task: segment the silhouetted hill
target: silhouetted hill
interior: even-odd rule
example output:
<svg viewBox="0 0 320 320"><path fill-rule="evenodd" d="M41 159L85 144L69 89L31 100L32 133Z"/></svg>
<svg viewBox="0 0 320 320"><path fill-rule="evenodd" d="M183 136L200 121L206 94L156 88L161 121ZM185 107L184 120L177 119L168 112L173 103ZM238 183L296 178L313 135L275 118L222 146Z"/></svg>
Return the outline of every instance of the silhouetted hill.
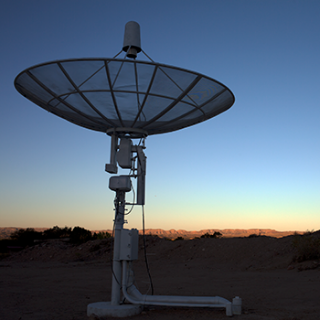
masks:
<svg viewBox="0 0 320 320"><path fill-rule="evenodd" d="M233 238L234 237L247 237L251 235L260 235L272 237L279 238L291 235L295 233L304 233L300 231L278 231L271 229L206 229L198 231L177 230L173 229L168 230L158 229L146 229L145 232L146 235L156 235L162 238L174 239L178 237L182 237L186 239L191 239L195 238L207 233L212 234L215 232L220 232L223 237ZM5 228L0 228L0 239L10 238L10 234L22 228L12 227L7 227ZM109 229L105 230L90 230L93 232L108 232L112 235L112 230ZM49 228L34 228L35 231L43 231ZM140 229L139 232L141 234L144 232Z"/></svg>

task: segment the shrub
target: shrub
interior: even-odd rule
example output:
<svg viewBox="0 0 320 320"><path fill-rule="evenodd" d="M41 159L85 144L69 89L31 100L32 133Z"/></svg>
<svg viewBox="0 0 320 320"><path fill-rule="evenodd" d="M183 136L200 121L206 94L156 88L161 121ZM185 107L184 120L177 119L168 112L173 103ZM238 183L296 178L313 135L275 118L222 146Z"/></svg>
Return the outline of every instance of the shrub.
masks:
<svg viewBox="0 0 320 320"><path fill-rule="evenodd" d="M35 239L41 239L42 237L42 232L38 232L36 231L32 228L29 228L25 229L20 229L14 232L10 235L10 239L16 241L17 244L22 246L33 245Z"/></svg>
<svg viewBox="0 0 320 320"><path fill-rule="evenodd" d="M262 236L259 234L260 235L255 234L251 234L247 237L250 238L254 238Z"/></svg>
<svg viewBox="0 0 320 320"><path fill-rule="evenodd" d="M70 234L70 242L76 244L78 244L86 242L95 238L93 236L91 232L91 231L88 230L77 226L78 227L74 227Z"/></svg>
<svg viewBox="0 0 320 320"><path fill-rule="evenodd" d="M100 239L109 238L112 236L107 232L100 232L97 234L95 233L92 235L91 231L85 229L78 226L72 229L67 227L61 228L57 226L53 226L55 227L48 229L43 232L38 232L31 228L24 229L20 229L14 232L10 236L10 246L20 246L24 247L28 245L34 245L34 240L51 239L57 239L66 237L70 238L70 242L76 244L84 243L84 242L95 239ZM1 252L5 252L3 248L9 244L4 245L4 241L0 246Z"/></svg>
<svg viewBox="0 0 320 320"><path fill-rule="evenodd" d="M96 239L102 239L109 238L111 237L110 233L106 232L100 232L98 233L94 233L93 237Z"/></svg>
<svg viewBox="0 0 320 320"><path fill-rule="evenodd" d="M206 233L200 236L202 237L199 238L221 238L222 236L223 235L219 232L215 232L212 234Z"/></svg>
<svg viewBox="0 0 320 320"><path fill-rule="evenodd" d="M320 239L316 237L311 233L313 232L307 232L303 235L298 235L296 234L293 239L292 246L297 249L297 254L294 258L294 260L300 262L309 260L318 259L320 258Z"/></svg>
<svg viewBox="0 0 320 320"><path fill-rule="evenodd" d="M172 241L175 241L184 240L184 238L180 236L178 237L177 238Z"/></svg>
<svg viewBox="0 0 320 320"><path fill-rule="evenodd" d="M59 228L58 226L54 226L53 228L48 229L43 232L43 238L48 239L57 239L59 238L70 237L71 233L71 228L66 227L64 228Z"/></svg>

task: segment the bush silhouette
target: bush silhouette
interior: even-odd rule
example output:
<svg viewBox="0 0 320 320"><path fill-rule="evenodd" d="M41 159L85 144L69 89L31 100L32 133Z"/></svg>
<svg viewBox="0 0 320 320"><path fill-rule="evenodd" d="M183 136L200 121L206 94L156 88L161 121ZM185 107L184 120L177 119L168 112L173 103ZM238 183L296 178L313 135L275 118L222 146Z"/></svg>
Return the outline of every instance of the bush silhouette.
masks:
<svg viewBox="0 0 320 320"><path fill-rule="evenodd" d="M91 231L88 230L77 226L78 227L74 227L70 234L70 242L76 244L78 244L86 242L95 238L93 236L91 232Z"/></svg>
<svg viewBox="0 0 320 320"><path fill-rule="evenodd" d="M320 238L317 237L310 232L309 231L302 235L295 235L292 243L293 247L297 249L297 254L294 258L294 260L300 262L310 260L319 259L320 257Z"/></svg>
<svg viewBox="0 0 320 320"><path fill-rule="evenodd" d="M250 238L254 238L262 236L260 235L262 234L257 235L259 234L251 234L247 237Z"/></svg>
<svg viewBox="0 0 320 320"><path fill-rule="evenodd" d="M100 232L98 233L94 233L93 238L96 239L102 239L109 238L111 237L110 233L106 232Z"/></svg>
<svg viewBox="0 0 320 320"><path fill-rule="evenodd" d="M200 236L202 237L199 238L221 238L222 236L223 235L219 232L215 232L212 234L206 233Z"/></svg>
<svg viewBox="0 0 320 320"><path fill-rule="evenodd" d="M42 232L38 232L36 231L32 228L29 228L25 229L20 229L14 232L10 235L10 239L16 242L18 245L23 246L29 246L34 244L34 240L43 238L42 237Z"/></svg>
<svg viewBox="0 0 320 320"><path fill-rule="evenodd" d="M86 242L90 240L110 238L112 236L107 232L101 232L92 234L91 231L77 226L72 229L67 227L61 228L57 226L53 226L55 227L48 229L43 232L38 232L31 228L24 229L20 229L14 232L10 235L10 239L6 239L6 241L1 242L0 247L1 252L7 252L7 246L19 246L23 247L30 246L34 244L34 240L44 240L51 239L70 238L70 242L74 244L80 244Z"/></svg>
<svg viewBox="0 0 320 320"><path fill-rule="evenodd" d="M54 226L53 228L48 229L43 232L43 238L46 239L55 239L67 237L70 237L71 233L71 228L66 227L64 228L59 228L58 226Z"/></svg>

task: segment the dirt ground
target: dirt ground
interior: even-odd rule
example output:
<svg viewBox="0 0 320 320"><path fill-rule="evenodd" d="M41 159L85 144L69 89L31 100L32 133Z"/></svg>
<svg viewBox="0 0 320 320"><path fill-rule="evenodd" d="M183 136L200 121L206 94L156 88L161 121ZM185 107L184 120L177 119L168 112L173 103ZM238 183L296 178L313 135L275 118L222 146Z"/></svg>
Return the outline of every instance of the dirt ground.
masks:
<svg viewBox="0 0 320 320"><path fill-rule="evenodd" d="M236 295L243 299L243 315L232 317L243 320L311 320L320 319L320 264L318 260L302 262L294 262L293 257L297 254L292 245L293 236L278 239L269 237L241 238L203 239L173 241L147 236L147 253L155 294L205 296L220 296L231 301ZM101 301L110 301L111 287L111 257L112 240L104 239L91 241L81 245L75 246L61 240L50 240L13 254L9 257L0 261L0 320L87 320L86 309L88 304ZM179 319L188 320L226 319L225 310L213 308L190 308L156 307L144 307L142 314L129 318L135 320L162 320ZM146 269L141 241L138 261L134 262L136 285L142 293L150 292L150 284Z"/></svg>

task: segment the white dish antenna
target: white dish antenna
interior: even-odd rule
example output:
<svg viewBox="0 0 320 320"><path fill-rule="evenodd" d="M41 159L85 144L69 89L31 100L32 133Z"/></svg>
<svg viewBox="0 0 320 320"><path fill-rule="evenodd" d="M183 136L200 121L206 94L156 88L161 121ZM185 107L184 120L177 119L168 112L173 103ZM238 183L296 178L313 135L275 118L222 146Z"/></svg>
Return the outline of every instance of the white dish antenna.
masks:
<svg viewBox="0 0 320 320"><path fill-rule="evenodd" d="M225 85L211 78L196 72L153 62L141 48L140 27L138 23L131 21L126 24L122 51L126 52L125 59L108 58L71 59L49 62L30 67L19 74L15 80L15 88L25 97L46 110L77 125L93 130L104 132L111 136L110 162L106 166L106 172L117 174L118 166L130 170L131 174L110 177L109 188L116 192L116 201L113 268L111 301L88 304L87 310L88 316L104 317L108 316L125 317L139 313L143 305L153 305L199 307L224 307L228 316L241 313L241 299L237 296L232 302L220 297L195 297L142 295L133 284L131 262L138 258L138 231L124 229L125 193L130 191L132 187L131 178L137 178L137 198L134 205L145 205L145 177L146 171L145 138L150 135L175 131L207 120L229 109L235 101L233 94ZM150 61L136 61L137 56L141 51ZM120 304L122 295L130 304ZM142 139L139 144L134 145L132 139Z"/></svg>

